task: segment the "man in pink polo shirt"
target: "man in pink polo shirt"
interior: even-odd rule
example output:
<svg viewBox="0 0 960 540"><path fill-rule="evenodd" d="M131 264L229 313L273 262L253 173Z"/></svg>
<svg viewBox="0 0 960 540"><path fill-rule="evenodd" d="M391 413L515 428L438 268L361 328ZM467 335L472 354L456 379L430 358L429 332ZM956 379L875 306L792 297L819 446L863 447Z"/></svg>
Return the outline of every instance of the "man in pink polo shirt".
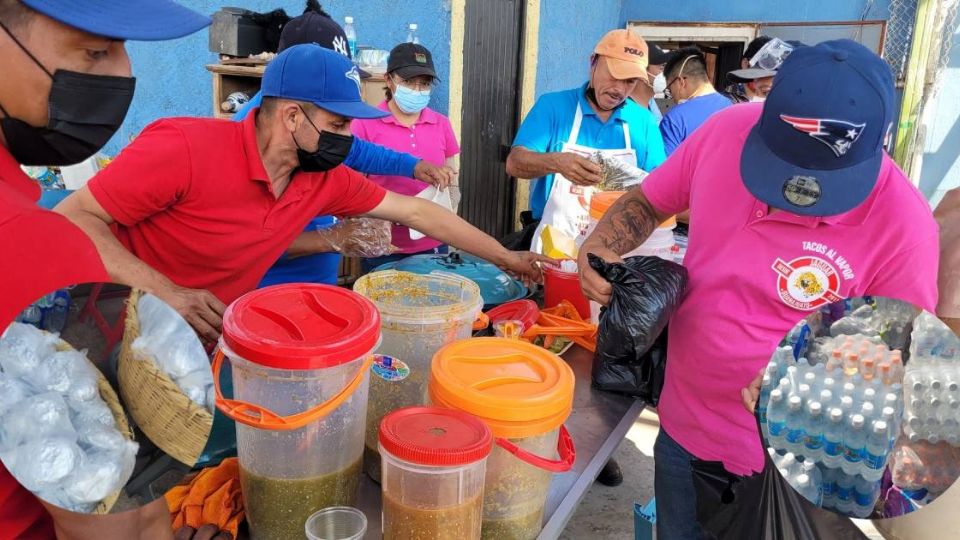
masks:
<svg viewBox="0 0 960 540"><path fill-rule="evenodd" d="M763 468L763 454L754 417L741 405L741 391L767 362L779 341L797 321L824 305L843 298L870 295L894 297L933 311L937 301L938 231L928 204L882 149L895 113L891 72L880 58L854 41L842 40L796 49L782 66L766 104L744 104L715 114L639 187L628 193L612 207L580 250L581 277L585 295L605 305L612 287L590 268L585 259L590 252L612 261L635 248L668 216L691 209L689 248L685 260L691 278L683 300L670 322L666 380L659 406L661 429L655 447L658 539L699 538L703 533L696 519L696 500L689 463L695 459L721 461L731 473L746 475Z"/></svg>

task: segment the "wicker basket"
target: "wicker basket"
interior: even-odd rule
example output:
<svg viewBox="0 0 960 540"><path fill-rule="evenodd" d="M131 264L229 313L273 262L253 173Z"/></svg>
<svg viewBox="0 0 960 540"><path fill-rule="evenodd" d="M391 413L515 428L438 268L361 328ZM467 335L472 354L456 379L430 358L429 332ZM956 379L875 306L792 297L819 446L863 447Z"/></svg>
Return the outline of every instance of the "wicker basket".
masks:
<svg viewBox="0 0 960 540"><path fill-rule="evenodd" d="M134 289L128 300L124 332L120 352L118 373L120 392L131 416L139 428L154 444L175 459L191 467L195 465L207 443L213 422L213 414L205 408L195 403L184 394L171 378L160 370L153 359L133 349L132 344L141 333L137 307L141 292Z"/></svg>
<svg viewBox="0 0 960 540"><path fill-rule="evenodd" d="M134 434L130 426L125 413L118 397L116 393L102 373L94 366L98 376L98 388L100 396L110 410L115 420L117 429L123 436L129 440L134 440ZM102 515L108 513L119 498L121 490L117 490L116 492L108 496L98 504L92 513ZM65 341L59 340L55 348L61 352L75 349Z"/></svg>

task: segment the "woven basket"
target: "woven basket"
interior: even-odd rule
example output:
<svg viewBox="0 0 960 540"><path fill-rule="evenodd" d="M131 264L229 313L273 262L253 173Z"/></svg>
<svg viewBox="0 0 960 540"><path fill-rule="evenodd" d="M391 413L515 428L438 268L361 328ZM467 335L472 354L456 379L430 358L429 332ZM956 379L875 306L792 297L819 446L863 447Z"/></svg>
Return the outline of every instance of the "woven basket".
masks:
<svg viewBox="0 0 960 540"><path fill-rule="evenodd" d="M184 394L172 379L160 370L152 358L132 348L133 341L141 334L137 307L141 292L135 288L128 299L124 333L121 346L118 371L120 392L131 416L137 425L154 444L173 458L191 467L195 465L207 443L213 422L213 414L205 408L195 403Z"/></svg>
<svg viewBox="0 0 960 540"><path fill-rule="evenodd" d="M129 440L134 440L134 434L129 424L125 413L118 397L116 393L102 373L94 366L95 371L98 375L98 389L101 397L113 415L118 430L123 436ZM121 490L117 490L116 492L108 496L97 505L92 513L102 515L108 513L119 498ZM63 340L59 340L55 348L61 352L66 351L75 350L72 346Z"/></svg>

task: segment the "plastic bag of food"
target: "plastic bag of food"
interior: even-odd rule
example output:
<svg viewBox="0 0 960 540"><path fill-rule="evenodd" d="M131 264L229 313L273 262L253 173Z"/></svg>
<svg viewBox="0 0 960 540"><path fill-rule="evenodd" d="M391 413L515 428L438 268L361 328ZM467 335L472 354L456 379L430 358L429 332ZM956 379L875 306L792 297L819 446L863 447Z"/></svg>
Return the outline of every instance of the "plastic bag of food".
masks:
<svg viewBox="0 0 960 540"><path fill-rule="evenodd" d="M28 324L13 323L6 330L0 339L0 369L12 377L20 377L28 375L36 370L42 360L53 354L59 336L41 330Z"/></svg>
<svg viewBox="0 0 960 540"><path fill-rule="evenodd" d="M960 449L945 442L933 444L926 441L909 442L906 437L901 437L897 442L893 452L892 467L893 482L899 488L909 490L918 490L923 489L933 493L943 493L960 477Z"/></svg>
<svg viewBox="0 0 960 540"><path fill-rule="evenodd" d="M590 266L612 284L613 290L609 305L601 310L596 354L594 358L592 374L593 385L599 389L636 396L655 406L658 401L665 371L666 354L646 355L654 345L680 301L688 279L687 270L681 265L655 257L629 257L622 263L611 264L592 254L588 254Z"/></svg>
<svg viewBox="0 0 960 540"><path fill-rule="evenodd" d="M0 449L8 449L16 447L26 442L47 437L76 437L76 432L70 420L69 408L61 395L54 392L49 392L27 398L9 409L0 421Z"/></svg>
<svg viewBox="0 0 960 540"><path fill-rule="evenodd" d="M606 156L601 152L596 152L591 156L591 160L599 164L601 168L601 182L596 186L599 191L625 191L641 183L649 173L635 166L631 165L616 157Z"/></svg>
<svg viewBox="0 0 960 540"><path fill-rule="evenodd" d="M332 247L344 256L369 258L383 256L391 254L395 248L391 244L392 239L391 224L383 219L365 218L350 218L342 220L331 227L316 231L325 237Z"/></svg>

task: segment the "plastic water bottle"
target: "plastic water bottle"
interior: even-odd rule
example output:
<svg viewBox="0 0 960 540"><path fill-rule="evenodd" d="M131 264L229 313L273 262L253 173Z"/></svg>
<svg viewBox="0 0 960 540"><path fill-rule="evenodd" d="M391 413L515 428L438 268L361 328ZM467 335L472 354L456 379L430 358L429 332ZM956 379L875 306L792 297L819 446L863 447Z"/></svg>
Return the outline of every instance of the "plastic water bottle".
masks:
<svg viewBox="0 0 960 540"><path fill-rule="evenodd" d="M54 305L46 315L43 322L43 328L48 331L57 333L62 332L67 323L68 313L68 298L58 293L54 301Z"/></svg>
<svg viewBox="0 0 960 540"><path fill-rule="evenodd" d="M766 410L769 400L769 395L772 390L772 378L769 374L765 374L762 379L761 389L758 402L758 413L761 424L766 423Z"/></svg>
<svg viewBox="0 0 960 540"><path fill-rule="evenodd" d="M863 415L865 421L865 425L870 426L876 418L876 409L873 403L869 402L864 402L861 407L861 412L859 413Z"/></svg>
<svg viewBox="0 0 960 540"><path fill-rule="evenodd" d="M786 429L787 405L785 401L783 392L779 389L775 389L771 393L769 405L767 409L767 419L768 441L771 446L782 448L784 447L783 441Z"/></svg>
<svg viewBox="0 0 960 540"><path fill-rule="evenodd" d="M846 474L837 469L837 478L836 483L837 485L835 509L839 512L846 514L850 514L854 508L855 503L854 486L855 484L854 477Z"/></svg>
<svg viewBox="0 0 960 540"><path fill-rule="evenodd" d="M878 420L873 424L873 428L867 438L865 446L865 457L863 461L864 466L860 473L866 480L873 481L879 481L883 475L885 469L889 446L889 430L887 422L883 420Z"/></svg>
<svg viewBox="0 0 960 540"><path fill-rule="evenodd" d="M810 478L812 484L816 489L817 493L816 500L818 506L822 506L824 493L822 474L815 461L809 459L804 461L801 467L802 472Z"/></svg>
<svg viewBox="0 0 960 540"><path fill-rule="evenodd" d="M817 401L811 401L808 406L808 415L805 427L805 434L803 454L807 461L811 462L822 459L824 440L824 422L823 407L821 403Z"/></svg>
<svg viewBox="0 0 960 540"><path fill-rule="evenodd" d="M853 494L854 501L853 508L848 513L860 518L867 518L873 513L879 489L879 485L877 481L871 481L859 476L855 478Z"/></svg>
<svg viewBox="0 0 960 540"><path fill-rule="evenodd" d="M353 24L355 19L351 16L346 16L344 29L351 58L356 62L358 57L357 44L357 36L355 28Z"/></svg>
<svg viewBox="0 0 960 540"><path fill-rule="evenodd" d="M821 493L818 487L814 485L810 478L807 474L800 474L797 478L796 482L799 493L809 501L818 506L820 506L822 502L822 498Z"/></svg>
<svg viewBox="0 0 960 540"><path fill-rule="evenodd" d="M843 455L844 412L839 408L832 408L828 419L824 428L824 434L823 461L826 466L832 468L839 468Z"/></svg>
<svg viewBox="0 0 960 540"><path fill-rule="evenodd" d="M410 23L408 27L409 32L407 38L406 42L411 43L418 44L420 43L419 38L417 35L418 25L415 23Z"/></svg>
<svg viewBox="0 0 960 540"><path fill-rule="evenodd" d="M788 401L788 409L786 417L786 432L784 438L784 447L788 451L798 455L803 455L804 427L804 414L802 408L802 401L800 396L792 395Z"/></svg>
<svg viewBox="0 0 960 540"><path fill-rule="evenodd" d="M19 321L23 323L33 325L39 328L42 317L42 311L37 305L33 304L24 310L18 318Z"/></svg>
<svg viewBox="0 0 960 540"><path fill-rule="evenodd" d="M821 506L826 509L831 509L835 507L837 494L837 477L838 469L827 467L821 463L818 467L821 473L823 498Z"/></svg>
<svg viewBox="0 0 960 540"><path fill-rule="evenodd" d="M844 457L841 463L841 468L846 475L855 475L859 473L864 458L866 441L865 422L863 415L859 414L855 414L850 417L850 421L846 426L843 439L844 451Z"/></svg>

